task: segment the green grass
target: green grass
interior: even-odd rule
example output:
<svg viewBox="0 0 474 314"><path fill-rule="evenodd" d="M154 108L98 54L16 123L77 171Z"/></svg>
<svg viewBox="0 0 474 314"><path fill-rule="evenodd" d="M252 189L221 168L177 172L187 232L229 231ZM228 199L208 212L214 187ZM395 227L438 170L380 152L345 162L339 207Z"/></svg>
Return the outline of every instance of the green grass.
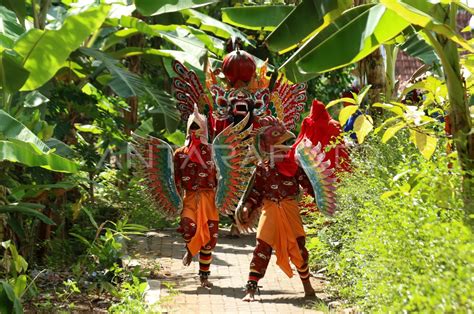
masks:
<svg viewBox="0 0 474 314"><path fill-rule="evenodd" d="M339 213L330 226L324 225L325 219L318 214L314 214L312 233L317 233L316 237L308 239L312 267L317 269L325 267L341 297L355 303L363 310L373 312L429 312L442 313L465 312L474 309L474 239L472 233L463 223L462 201L460 187L460 170L454 156L446 156L442 146L429 162L425 160L409 146L404 144L405 138L396 140L390 146L372 142L359 148L357 154L353 154L355 171L344 178L338 191Z"/></svg>

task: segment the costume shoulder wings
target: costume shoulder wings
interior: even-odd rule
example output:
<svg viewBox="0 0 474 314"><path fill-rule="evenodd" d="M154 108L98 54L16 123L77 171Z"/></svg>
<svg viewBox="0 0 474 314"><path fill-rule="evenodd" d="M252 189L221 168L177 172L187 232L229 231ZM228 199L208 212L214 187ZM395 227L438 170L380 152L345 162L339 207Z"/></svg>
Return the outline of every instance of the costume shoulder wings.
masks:
<svg viewBox="0 0 474 314"><path fill-rule="evenodd" d="M289 82L281 75L271 92L270 100L277 117L282 121L288 130L294 130L301 117L307 98L306 90L308 85L304 83L293 84Z"/></svg>
<svg viewBox="0 0 474 314"><path fill-rule="evenodd" d="M253 142L253 138L249 136L252 128L243 130L250 116L246 118L236 125L230 125L214 139L212 146L213 158L217 171L216 207L223 215L232 213L244 193L249 178L252 174L254 167L254 158L248 155L248 148ZM144 185L149 196L153 201L159 211L163 212L170 218L176 217L181 211L183 206L181 196L176 188L174 176L173 151L170 145L159 139L151 136L143 137L134 134L134 141L138 157L138 169L144 180Z"/></svg>
<svg viewBox="0 0 474 314"><path fill-rule="evenodd" d="M214 160L216 165L218 177L218 185L216 193L216 207L223 213L228 214L232 214L241 199L246 188L249 180L255 168L254 165L256 158L251 152L249 148L253 145L254 139L251 135L252 131L252 127L244 129L249 119L249 114L243 120L236 125L231 125L225 129L214 139L212 147Z"/></svg>
<svg viewBox="0 0 474 314"><path fill-rule="evenodd" d="M309 139L306 138L298 144L296 148L295 155L301 167L305 172L311 183L314 193L316 205L321 212L326 215L331 216L335 213L336 206L335 195L335 186L336 178L334 175L334 170L329 160L324 161L326 156L320 143L314 146Z"/></svg>
<svg viewBox="0 0 474 314"><path fill-rule="evenodd" d="M199 112L203 113L210 110L209 116L212 112L212 105L197 75L194 71L187 69L183 64L176 60L173 63L173 69L177 76L173 78L173 84L174 94L177 101L177 108L180 113L182 120L186 123L189 117L194 112L194 106L197 105Z"/></svg>
<svg viewBox="0 0 474 314"><path fill-rule="evenodd" d="M174 177L173 150L169 144L157 138L150 136L143 137L135 134L133 136L136 151L138 154L136 162L138 172L143 177L144 183L148 196L159 210L164 213L170 218L174 218L181 212L183 205L181 197L176 188Z"/></svg>

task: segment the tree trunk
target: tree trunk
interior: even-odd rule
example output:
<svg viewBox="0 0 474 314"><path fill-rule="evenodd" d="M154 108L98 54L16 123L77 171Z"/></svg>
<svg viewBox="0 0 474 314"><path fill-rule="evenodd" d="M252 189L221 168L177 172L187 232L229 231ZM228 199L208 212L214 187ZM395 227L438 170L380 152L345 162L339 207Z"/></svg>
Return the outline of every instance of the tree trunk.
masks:
<svg viewBox="0 0 474 314"><path fill-rule="evenodd" d="M40 29L44 29L46 25L46 20L48 11L52 1L50 0L33 0L32 3L34 27Z"/></svg>
<svg viewBox="0 0 474 314"><path fill-rule="evenodd" d="M0 214L0 243L4 241L6 238L6 222L7 218L6 214ZM7 195L7 190L5 186L0 185L0 206L9 204L6 197Z"/></svg>
<svg viewBox="0 0 474 314"><path fill-rule="evenodd" d="M386 87L386 75L384 61L381 51L381 49L377 49L370 55L365 59L365 64L367 68L366 76L367 84L372 86L368 93L368 100L371 104L382 101L382 95L385 95Z"/></svg>
<svg viewBox="0 0 474 314"><path fill-rule="evenodd" d="M132 131L136 128L138 120L138 96L133 96L135 97L130 97L127 101L129 105L129 111L124 110L125 128L126 134L130 135ZM128 68L130 72L139 75L141 74L141 57L139 56L128 57L129 64ZM143 48L145 44L145 39L142 34L138 34L131 37L127 40L127 47L138 47ZM139 14L140 13L134 12L133 16L140 19L144 17Z"/></svg>
<svg viewBox="0 0 474 314"><path fill-rule="evenodd" d="M137 126L138 120L138 109L139 101L138 96L134 96L127 99L127 102L129 106L128 110L123 110L124 119L125 123L125 133L130 136L132 132ZM141 72L141 56L133 56L128 59L129 63L128 67L129 71L140 76ZM127 39L127 47L144 47L145 43L145 39L142 34L138 34ZM122 169L126 173L128 173L129 165L130 162L128 157L128 153L124 153L120 158ZM144 18L138 13L134 11L133 16L137 18Z"/></svg>
<svg viewBox="0 0 474 314"><path fill-rule="evenodd" d="M391 101L396 93L395 74L396 62L398 55L399 50L397 46L393 45L383 45L386 53L386 86L385 101L387 102Z"/></svg>
<svg viewBox="0 0 474 314"><path fill-rule="evenodd" d="M467 98L467 94L460 68L459 52L456 44L442 36L432 39L438 54L441 60L447 85L450 108L449 115L454 144L458 153L458 156L463 173L463 197L466 221L471 228L474 229L474 135L472 132L472 122L470 116L469 106ZM456 29L456 23L457 9L455 5L448 5L438 12L443 15L441 20L443 20L451 25L452 29Z"/></svg>
<svg viewBox="0 0 474 314"><path fill-rule="evenodd" d="M466 214L466 218L471 227L474 228L474 191L473 187L474 179L474 134L471 134L472 126L469 114L469 109L466 92L464 88L463 82L459 71L456 71L457 76L453 79L447 78L448 93L451 109L449 115L451 123L453 138L463 172L463 195ZM453 72L459 67L459 58L457 54L457 47L453 44L456 57L452 54L450 65Z"/></svg>
<svg viewBox="0 0 474 314"><path fill-rule="evenodd" d="M466 93L461 78L454 80L447 80L448 93L451 109L449 116L451 123L454 143L456 148L463 173L463 192L464 204L466 215L466 219L470 226L474 229L474 154L474 134L471 133L472 127L469 115L469 107L467 101Z"/></svg>
<svg viewBox="0 0 474 314"><path fill-rule="evenodd" d="M370 104L382 101L381 95L386 95L386 74L383 55L382 57L381 49L379 48L358 63L358 71L361 88L369 84L372 86L367 95L367 99ZM354 0L353 2L354 6L358 6L369 3L371 2L367 0ZM376 112L372 112L372 115L377 116L383 111L378 111L378 107Z"/></svg>
<svg viewBox="0 0 474 314"><path fill-rule="evenodd" d="M367 100L370 105L384 100L386 92L386 75L384 61L380 48L359 62L357 69L361 88L368 85L371 85L371 89L367 92ZM382 112L381 108L371 108L370 114L375 118L381 116Z"/></svg>

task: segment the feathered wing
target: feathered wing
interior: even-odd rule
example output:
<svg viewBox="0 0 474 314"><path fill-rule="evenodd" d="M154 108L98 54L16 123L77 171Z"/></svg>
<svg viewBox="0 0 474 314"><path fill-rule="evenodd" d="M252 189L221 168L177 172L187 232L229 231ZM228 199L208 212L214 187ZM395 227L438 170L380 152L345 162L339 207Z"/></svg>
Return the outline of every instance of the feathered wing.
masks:
<svg viewBox="0 0 474 314"><path fill-rule="evenodd" d="M249 114L243 120L236 125L231 125L222 131L214 140L212 145L213 153L213 158L216 166L218 182L216 193L216 205L222 214L232 214L235 210L245 191L250 178L255 168L255 157L249 148L253 145L254 138L250 136L253 127L243 130L249 119Z"/></svg>
<svg viewBox="0 0 474 314"><path fill-rule="evenodd" d="M292 84L285 79L282 74L277 81L271 93L270 99L277 117L284 122L285 126L288 130L292 130L296 128L297 122L301 119L301 114L304 109L305 103L307 99L306 91L307 85L304 83Z"/></svg>
<svg viewBox="0 0 474 314"><path fill-rule="evenodd" d="M177 108L180 112L181 118L184 122L187 122L188 118L194 111L194 104L197 104L200 113L207 113L206 110L212 110L211 103L197 75L194 71L187 69L183 64L176 60L173 60L173 69L177 76L173 78L173 83L174 95L177 101ZM208 113L210 117L212 112Z"/></svg>
<svg viewBox="0 0 474 314"><path fill-rule="evenodd" d="M157 138L151 136L143 137L133 134L135 148L138 153L137 171L143 176L146 189L148 195L152 200L156 206L156 208L170 218L175 218L181 212L183 205L182 199L177 190L174 179L173 150L169 144Z"/></svg>
<svg viewBox="0 0 474 314"><path fill-rule="evenodd" d="M301 167L302 167L310 181L314 191L316 205L323 214L331 216L335 213L336 208L335 193L335 186L336 178L330 161L323 161L325 158L325 154L322 150L321 142L314 147L311 141L305 138L296 148L295 156Z"/></svg>

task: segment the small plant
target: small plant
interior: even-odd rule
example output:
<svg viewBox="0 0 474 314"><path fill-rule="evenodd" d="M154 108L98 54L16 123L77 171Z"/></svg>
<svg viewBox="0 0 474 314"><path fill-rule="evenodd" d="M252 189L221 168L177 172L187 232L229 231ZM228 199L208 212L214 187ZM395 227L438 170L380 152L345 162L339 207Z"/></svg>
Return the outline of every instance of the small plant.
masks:
<svg viewBox="0 0 474 314"><path fill-rule="evenodd" d="M21 300L28 288L27 284L28 280L26 273L29 264L26 261L18 252L16 246L9 241L1 242L1 246L4 250L4 255L0 263L4 271L4 280L0 280L0 313L23 313L23 309L21 304Z"/></svg>
<svg viewBox="0 0 474 314"><path fill-rule="evenodd" d="M141 281L137 276L132 276L131 282L125 282L120 285L117 290L115 296L122 300L118 303L113 305L109 308L109 312L114 313L151 313L148 311L148 307L144 301L145 294L148 284L146 281Z"/></svg>
<svg viewBox="0 0 474 314"><path fill-rule="evenodd" d="M175 283L171 282L164 282L162 283L168 291L168 294L171 296L175 296L179 295L179 289L178 291L175 287Z"/></svg>
<svg viewBox="0 0 474 314"><path fill-rule="evenodd" d="M91 213L94 213L94 217L104 217L111 220L111 212L118 217L112 219L114 220L126 217L129 223L139 224L154 229L173 226L177 225L177 221L171 222L165 219L164 215L156 210L155 206L151 200L147 197L143 185L139 182L144 178L130 178L121 171L113 169L102 172L98 177L97 200L95 204L91 206ZM117 186L122 186L122 189L118 189Z"/></svg>
<svg viewBox="0 0 474 314"><path fill-rule="evenodd" d="M69 279L67 281L63 281L64 288L62 293L61 293L57 296L64 301L67 301L71 295L76 294L80 294L81 292L82 291L78 288L78 284L76 281Z"/></svg>
<svg viewBox="0 0 474 314"><path fill-rule="evenodd" d="M71 233L71 235L79 240L86 248L86 252L79 261L72 267L72 271L79 282L71 281L64 282L66 288L61 297L68 299L73 293L81 293L82 286L88 291L97 291L102 293L104 290L121 301L110 308L110 311L114 313L127 313L131 311L134 313L145 313L141 308L145 309L143 302L143 294L147 286L147 282L143 282L139 279L144 275L139 266L131 270L122 268L122 259L124 255L123 245L125 240L130 240L129 235L141 235L149 229L141 225L131 224L126 220L116 222L106 221L99 226L91 215L89 215L90 222L96 227L95 236L93 240L89 240L83 236L77 233Z"/></svg>
<svg viewBox="0 0 474 314"><path fill-rule="evenodd" d="M167 294L165 295L160 297L160 300L158 305L165 306L169 306L169 305L176 296L180 294L179 290L175 288L175 283L165 281L161 283L166 289L167 290Z"/></svg>
<svg viewBox="0 0 474 314"><path fill-rule="evenodd" d="M108 220L97 227L96 237L91 241L76 233L72 233L70 234L80 240L87 248L87 257L93 261L93 268L103 270L112 268L116 263L120 263L123 255L122 249L124 240L129 240L128 235L137 234L142 234L149 229L140 225L126 223L128 222L126 220L115 223ZM112 227L106 227L106 225L112 225ZM94 224L97 225L94 220Z"/></svg>

